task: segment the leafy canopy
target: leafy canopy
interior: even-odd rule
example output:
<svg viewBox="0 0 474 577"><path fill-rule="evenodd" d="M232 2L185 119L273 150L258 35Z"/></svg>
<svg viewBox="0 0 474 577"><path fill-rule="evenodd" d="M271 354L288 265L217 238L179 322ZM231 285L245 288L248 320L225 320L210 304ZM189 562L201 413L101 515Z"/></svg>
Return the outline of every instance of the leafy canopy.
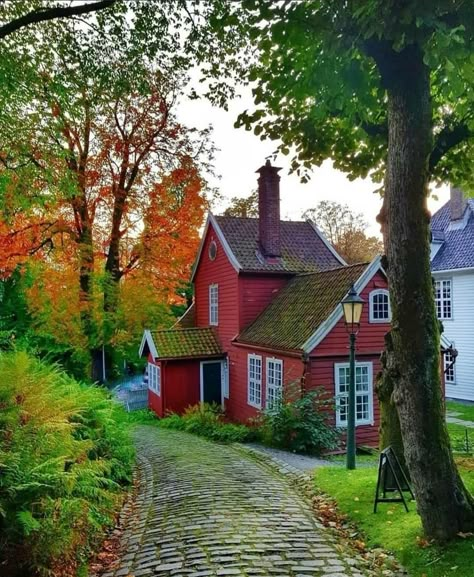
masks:
<svg viewBox="0 0 474 577"><path fill-rule="evenodd" d="M370 174L379 182L383 176L388 141L386 95L387 82L397 82L396 70L388 71L384 85L374 59L375 51L393 47L398 50L416 41L423 51L424 60L431 70L431 90L433 114L433 144L429 162L430 176L439 182L448 178L459 184L468 178L472 168L474 123L474 94L472 90L474 79L474 10L471 3L460 0L437 0L427 3L414 0L366 0L349 3L345 0L325 0L310 2L291 0L276 3L268 0L245 0L244 5L250 37L257 44L259 57L250 72L256 108L241 115L236 125L252 129L263 139L280 139L279 151L293 155L292 167L305 181L309 167L331 157L336 168L346 172L351 179Z"/></svg>

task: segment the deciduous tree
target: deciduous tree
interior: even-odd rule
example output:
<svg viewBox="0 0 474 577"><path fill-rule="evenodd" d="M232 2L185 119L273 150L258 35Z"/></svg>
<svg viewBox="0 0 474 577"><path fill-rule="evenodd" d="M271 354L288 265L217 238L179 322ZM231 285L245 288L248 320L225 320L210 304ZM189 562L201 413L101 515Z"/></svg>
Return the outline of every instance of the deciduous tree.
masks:
<svg viewBox="0 0 474 577"><path fill-rule="evenodd" d="M474 500L466 490L454 464L444 417L439 365L440 341L430 269L429 216L426 205L429 181L448 179L458 185L471 177L473 164L474 101L473 84L474 8L470 2L438 0L423 4L414 0L374 0L352 3L342 0L303 2L292 0L277 3L265 0L250 0L244 3L252 25L251 36L260 49L260 59L250 72L257 109L242 115L239 122L265 138L280 139L279 151L296 150L291 166L305 179L305 171L330 156L336 168L346 171L352 177L371 175L384 182L384 203L379 218L383 231L393 317L392 344L397 377L392 397L398 410L407 464L413 481L418 508L426 535L441 542L454 538L458 532L474 530Z"/></svg>
<svg viewBox="0 0 474 577"><path fill-rule="evenodd" d="M367 224L361 213L353 213L347 205L343 205L334 201L322 201L313 209L309 209L303 213L303 218L313 221L323 232L331 243L348 264L370 261L377 255L383 255L383 243L376 237L366 235Z"/></svg>

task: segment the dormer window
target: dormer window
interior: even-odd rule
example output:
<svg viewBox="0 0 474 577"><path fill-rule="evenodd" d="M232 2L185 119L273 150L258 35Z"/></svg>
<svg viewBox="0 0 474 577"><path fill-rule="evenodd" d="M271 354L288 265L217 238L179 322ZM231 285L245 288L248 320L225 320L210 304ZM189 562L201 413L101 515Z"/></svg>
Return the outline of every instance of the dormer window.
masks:
<svg viewBox="0 0 474 577"><path fill-rule="evenodd" d="M218 284L213 284L209 286L209 324L214 326L218 325Z"/></svg>
<svg viewBox="0 0 474 577"><path fill-rule="evenodd" d="M369 320L372 323L387 323L391 321L391 309L388 289L379 289L371 292L369 297L370 301Z"/></svg>

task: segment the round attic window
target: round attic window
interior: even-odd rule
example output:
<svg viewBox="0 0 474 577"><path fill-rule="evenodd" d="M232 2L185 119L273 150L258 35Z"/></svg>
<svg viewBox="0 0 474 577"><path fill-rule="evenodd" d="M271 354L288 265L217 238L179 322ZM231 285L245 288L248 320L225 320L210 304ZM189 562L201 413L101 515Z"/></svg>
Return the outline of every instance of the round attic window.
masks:
<svg viewBox="0 0 474 577"><path fill-rule="evenodd" d="M215 260L217 253L217 245L215 241L211 241L210 245L209 246L209 257L211 261Z"/></svg>

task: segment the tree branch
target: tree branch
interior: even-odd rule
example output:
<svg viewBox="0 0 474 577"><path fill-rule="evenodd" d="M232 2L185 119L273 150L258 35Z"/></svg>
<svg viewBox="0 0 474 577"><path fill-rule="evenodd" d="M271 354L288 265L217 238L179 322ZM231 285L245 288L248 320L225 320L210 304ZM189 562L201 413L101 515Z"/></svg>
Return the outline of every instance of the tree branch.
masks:
<svg viewBox="0 0 474 577"><path fill-rule="evenodd" d="M88 2L87 4L64 6L58 6L41 10L34 10L18 18L0 26L0 39L4 38L18 30L24 27L41 22L61 18L66 18L77 15L93 12L110 7L117 1L115 0L100 0L93 3Z"/></svg>
<svg viewBox="0 0 474 577"><path fill-rule="evenodd" d="M468 129L468 125L462 122L453 126L447 126L442 129L435 140L434 146L429 159L429 172L432 173L441 159L453 148L468 139L473 137L474 133Z"/></svg>

